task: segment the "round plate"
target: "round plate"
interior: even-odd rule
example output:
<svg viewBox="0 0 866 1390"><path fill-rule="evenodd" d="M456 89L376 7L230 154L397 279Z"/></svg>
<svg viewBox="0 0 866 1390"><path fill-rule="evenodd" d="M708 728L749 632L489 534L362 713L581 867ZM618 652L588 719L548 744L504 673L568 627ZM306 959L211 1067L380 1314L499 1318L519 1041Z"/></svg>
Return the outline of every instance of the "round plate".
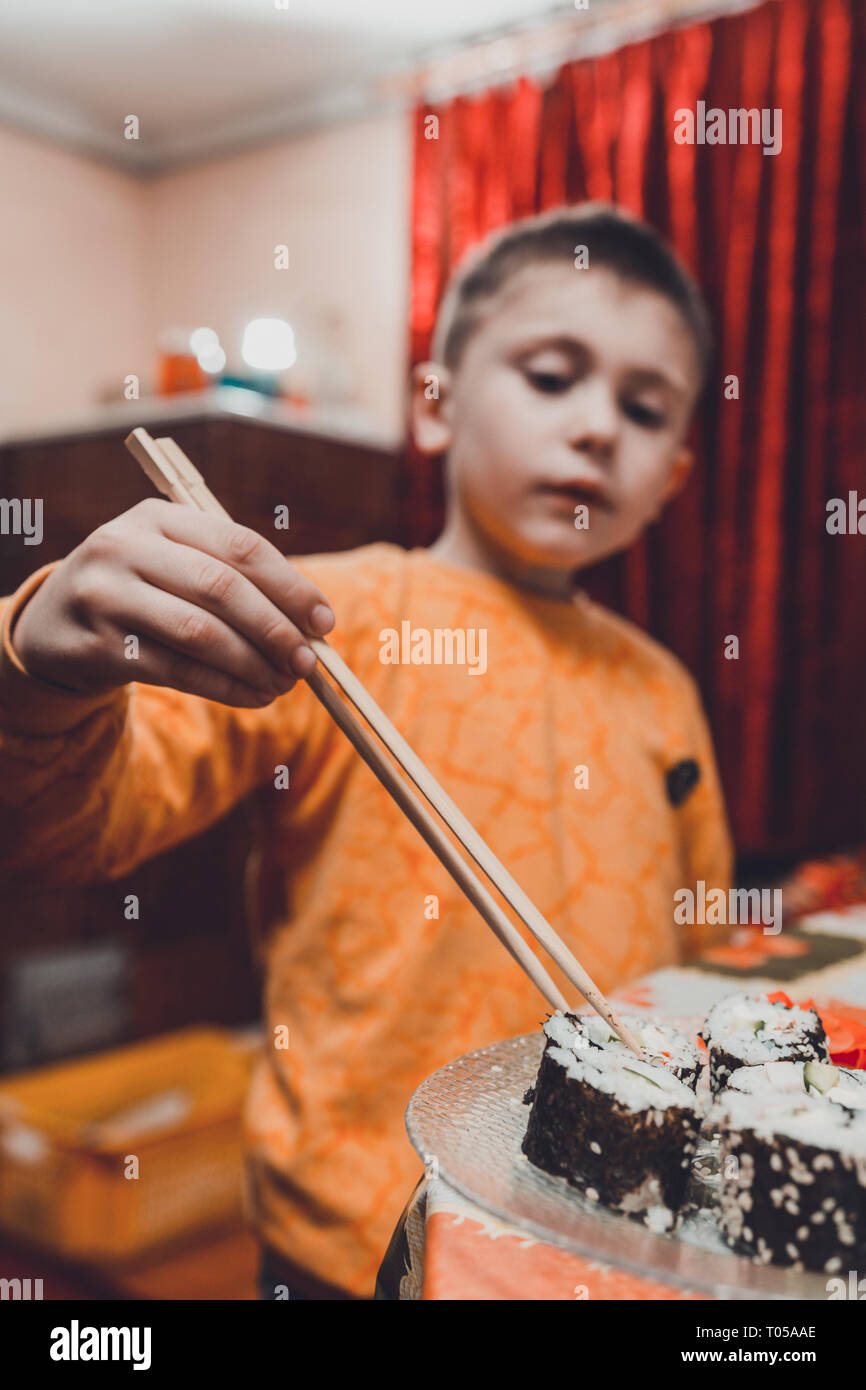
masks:
<svg viewBox="0 0 866 1390"><path fill-rule="evenodd" d="M464 1055L432 1074L414 1093L406 1111L406 1126L412 1144L427 1164L435 1160L436 1171L451 1188L488 1212L540 1240L665 1283L725 1299L827 1299L826 1276L755 1263L730 1251L721 1237L716 1221L717 1143L707 1138L695 1154L687 1202L678 1231L671 1235L655 1234L636 1220L598 1207L584 1197L563 1178L553 1177L534 1167L520 1150L530 1112L522 1097L536 1077L544 1042L542 1032L505 1041ZM702 1020L666 1020L694 1036Z"/></svg>

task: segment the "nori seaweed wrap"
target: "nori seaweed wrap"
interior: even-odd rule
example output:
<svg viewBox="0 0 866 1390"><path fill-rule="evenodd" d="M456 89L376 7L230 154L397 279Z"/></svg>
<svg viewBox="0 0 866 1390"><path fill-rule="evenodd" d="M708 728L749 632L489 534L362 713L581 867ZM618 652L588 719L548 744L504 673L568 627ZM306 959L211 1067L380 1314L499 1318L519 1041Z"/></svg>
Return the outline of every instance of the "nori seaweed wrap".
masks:
<svg viewBox="0 0 866 1390"><path fill-rule="evenodd" d="M583 1057L554 1044L546 1048L531 1095L532 1107L522 1149L532 1163L547 1172L565 1178L592 1200L642 1219L655 1231L671 1230L684 1196L701 1121L701 1109L691 1088L663 1068L605 1049L587 1048Z"/></svg>

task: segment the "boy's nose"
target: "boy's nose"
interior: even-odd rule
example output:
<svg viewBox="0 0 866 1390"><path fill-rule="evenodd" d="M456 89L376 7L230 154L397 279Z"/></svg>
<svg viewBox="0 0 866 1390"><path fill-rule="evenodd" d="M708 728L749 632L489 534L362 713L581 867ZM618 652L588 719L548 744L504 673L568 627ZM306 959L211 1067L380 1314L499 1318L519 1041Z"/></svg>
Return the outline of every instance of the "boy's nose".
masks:
<svg viewBox="0 0 866 1390"><path fill-rule="evenodd" d="M602 380L596 378L584 382L575 393L568 426L568 435L571 446L576 450L602 454L611 452L618 435L620 420L616 401L608 385Z"/></svg>

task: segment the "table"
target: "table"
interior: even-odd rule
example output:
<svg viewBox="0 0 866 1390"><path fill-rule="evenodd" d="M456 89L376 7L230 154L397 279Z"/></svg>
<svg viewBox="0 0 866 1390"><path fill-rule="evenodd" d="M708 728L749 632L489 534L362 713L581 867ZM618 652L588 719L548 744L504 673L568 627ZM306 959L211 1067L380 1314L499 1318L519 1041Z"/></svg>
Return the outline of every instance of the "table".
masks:
<svg viewBox="0 0 866 1390"><path fill-rule="evenodd" d="M439 1176L424 1177L409 1199L380 1270L376 1297L406 1300L708 1300L704 1293L676 1288L590 1260L538 1240L497 1219L452 1190ZM866 1065L866 904L814 914L775 936L764 935L760 928L744 927L733 934L730 941L689 966L659 970L614 993L611 997L625 1010L671 1016L702 1014L726 994L742 990L756 993L782 988L796 1004L813 998L824 1017L834 1057L849 1066L852 1062L836 1055L835 1038L847 1045L845 1026L863 1048L855 1064Z"/></svg>

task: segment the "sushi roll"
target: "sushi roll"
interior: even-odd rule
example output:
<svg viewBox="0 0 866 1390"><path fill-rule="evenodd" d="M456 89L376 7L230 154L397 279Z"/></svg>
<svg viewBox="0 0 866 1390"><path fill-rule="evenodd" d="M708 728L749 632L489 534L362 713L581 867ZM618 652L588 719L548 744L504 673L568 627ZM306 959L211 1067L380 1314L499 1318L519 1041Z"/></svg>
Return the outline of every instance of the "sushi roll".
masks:
<svg viewBox="0 0 866 1390"><path fill-rule="evenodd" d="M719 1091L738 1068L782 1061L829 1061L826 1033L815 1009L802 1009L792 1004L782 992L770 995L752 996L742 993L727 996L712 1008L700 1033L708 1048L710 1089L715 1093Z"/></svg>
<svg viewBox="0 0 866 1390"><path fill-rule="evenodd" d="M720 1227L729 1246L762 1262L830 1273L858 1266L866 1256L866 1108L851 1109L814 1090L799 1095L780 1092L772 1098L728 1087L718 1100L709 1118L720 1133Z"/></svg>
<svg viewBox="0 0 866 1390"><path fill-rule="evenodd" d="M693 1090L666 1069L602 1048L586 1047L581 1054L548 1041L532 1093L532 1107L522 1149L533 1165L567 1180L592 1200L642 1220L656 1232L672 1229L685 1193L691 1157L697 1144L702 1112Z"/></svg>
<svg viewBox="0 0 866 1390"><path fill-rule="evenodd" d="M663 1022L655 1022L639 1016L621 1015L621 1021L636 1036L643 1047L649 1061L662 1067L695 1090L701 1072L702 1062L697 1046L682 1032ZM600 1050L626 1057L634 1055L598 1013L573 1014L556 1011L543 1026L547 1050L556 1045L582 1058Z"/></svg>

